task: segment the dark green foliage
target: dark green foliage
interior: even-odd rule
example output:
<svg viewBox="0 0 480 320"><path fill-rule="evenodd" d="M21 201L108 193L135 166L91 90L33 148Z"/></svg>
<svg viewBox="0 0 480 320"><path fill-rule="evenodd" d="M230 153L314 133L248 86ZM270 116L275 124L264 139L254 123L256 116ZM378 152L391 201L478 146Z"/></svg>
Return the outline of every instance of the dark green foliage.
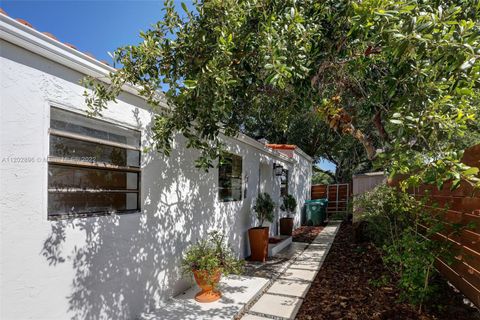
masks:
<svg viewBox="0 0 480 320"><path fill-rule="evenodd" d="M288 216L294 214L297 206L297 202L294 196L290 194L289 194L284 197L283 198L283 202L281 208L284 211L286 211Z"/></svg>
<svg viewBox="0 0 480 320"><path fill-rule="evenodd" d="M392 175L409 174L404 186L428 181L440 185L448 179L467 180L474 184L480 184L478 177L459 161L466 146L480 141L479 123L480 109L480 8L478 0L426 1L366 0L268 0L206 0L195 3L195 12L177 13L173 0L165 2L165 14L162 20L141 35L144 41L140 44L117 49L114 60L121 68L110 75L111 85L87 79L86 101L93 113L101 113L107 102L116 98L123 84L130 83L138 87L139 92L158 113L154 119L153 132L155 147L166 154L170 152L174 134L181 133L186 137L188 146L202 151L196 165L208 170L220 156L223 148L221 135L233 136L240 132L269 137L275 142L296 142L313 156L338 161L338 168L345 171L338 175L343 181L351 173L371 166L370 160ZM164 106L158 91L163 85L169 86L165 94L168 106ZM311 125L313 120L323 125Z"/></svg>
<svg viewBox="0 0 480 320"><path fill-rule="evenodd" d="M270 195L267 193L260 193L257 198L254 206L253 209L255 211L256 215L259 225L259 227L263 226L264 221L272 222L274 217L274 212L275 204L272 199Z"/></svg>
<svg viewBox="0 0 480 320"><path fill-rule="evenodd" d="M313 168L312 179L312 185L318 185L316 184L325 185L336 183L335 182L334 174L330 172L319 170L315 167Z"/></svg>
<svg viewBox="0 0 480 320"><path fill-rule="evenodd" d="M355 208L360 211L359 216L360 220L364 220L368 221L367 228L369 237L377 246L381 247L387 243L393 243L395 239L400 237L400 233L404 231L407 227L411 225L414 220L414 212L418 205L415 198L405 193L401 193L394 189L385 185L382 185L377 187L372 191L366 193L355 199Z"/></svg>
<svg viewBox="0 0 480 320"><path fill-rule="evenodd" d="M360 211L359 219L368 222L367 232L370 239L381 249L384 261L391 271L399 277L398 285L402 290L402 298L421 307L428 300L433 298L436 289L431 280L437 273L433 263L439 258L448 263L452 261L454 253L448 240L431 239L438 231L450 237L465 228L459 225L448 225L443 219L442 213L434 216L424 208L425 200L418 201L413 197L394 188L386 186L380 186L356 199L355 206Z"/></svg>
<svg viewBox="0 0 480 320"><path fill-rule="evenodd" d="M368 159L364 148L356 139L349 135L344 135L329 128L318 112L306 112L292 120L286 133L286 142L297 145L305 152L313 157L317 160L323 158L333 163L336 167L331 176L333 180L327 183L317 182L311 182L320 184L339 183L350 182L353 174L358 174L371 171L373 162Z"/></svg>
<svg viewBox="0 0 480 320"><path fill-rule="evenodd" d="M189 273L193 271L202 271L206 272L208 276L213 276L219 269L223 275L236 274L243 273L244 261L236 259L235 254L225 242L225 234L214 230L214 232L210 232L206 238L199 241L195 244L189 247L185 253L182 262L182 269L185 273Z"/></svg>

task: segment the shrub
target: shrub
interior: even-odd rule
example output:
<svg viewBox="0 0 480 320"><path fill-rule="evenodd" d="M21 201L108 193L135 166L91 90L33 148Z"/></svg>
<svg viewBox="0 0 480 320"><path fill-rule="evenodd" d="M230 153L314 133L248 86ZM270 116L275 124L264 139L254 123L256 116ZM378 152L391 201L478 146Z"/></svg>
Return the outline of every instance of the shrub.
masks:
<svg viewBox="0 0 480 320"><path fill-rule="evenodd" d="M234 274L239 274L243 272L244 262L236 258L232 249L225 243L225 235L217 231L210 232L206 238L199 241L195 244L188 248L182 261L182 269L184 273L189 273L193 271L205 271L209 277L214 275L219 269L223 275Z"/></svg>
<svg viewBox="0 0 480 320"><path fill-rule="evenodd" d="M355 199L355 207L361 208L361 212L358 216L359 220L364 220L368 222L367 227L367 235L378 247L382 247L385 243L394 243L402 231L412 224L415 208L417 207L416 203L416 199L405 193L400 193L396 190L385 185L381 185L370 191Z"/></svg>
<svg viewBox="0 0 480 320"><path fill-rule="evenodd" d="M282 210L287 212L288 217L289 216L294 214L297 206L297 204L296 200L294 196L290 194L289 194L283 197L283 203L281 207Z"/></svg>
<svg viewBox="0 0 480 320"><path fill-rule="evenodd" d="M253 209L259 222L259 227L263 226L263 223L266 221L272 222L274 217L274 212L275 204L272 199L270 195L267 193L262 193L260 194L259 194Z"/></svg>
<svg viewBox="0 0 480 320"><path fill-rule="evenodd" d="M437 272L433 265L440 256L444 261L451 262L453 257L449 242L445 240L438 240L432 241L432 236L438 232L449 235L459 232L462 227L452 226L448 229L443 221L441 213L435 216L425 210L424 206L426 199L419 201L413 197L396 189L385 186L380 186L356 199L356 206L362 209L359 219L367 222L366 232L368 236L381 250L383 260L385 264L394 274L398 275L398 286L402 291L401 298L419 306L420 310L426 300L430 299L434 296L436 288L431 284L431 279Z"/></svg>

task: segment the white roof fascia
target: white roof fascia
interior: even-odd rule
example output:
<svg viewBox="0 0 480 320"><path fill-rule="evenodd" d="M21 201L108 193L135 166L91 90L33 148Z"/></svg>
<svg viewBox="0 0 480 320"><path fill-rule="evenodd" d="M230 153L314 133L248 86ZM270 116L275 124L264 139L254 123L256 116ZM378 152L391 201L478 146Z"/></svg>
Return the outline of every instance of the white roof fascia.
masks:
<svg viewBox="0 0 480 320"><path fill-rule="evenodd" d="M307 154L301 149L297 146L294 151L300 155L300 156L304 157L307 161L312 162L314 161L312 157Z"/></svg>
<svg viewBox="0 0 480 320"><path fill-rule="evenodd" d="M16 45L83 74L96 78L106 83L109 83L109 73L117 70L83 53L68 46L61 42L51 38L33 28L28 27L6 15L0 14L0 38L6 41ZM140 88L129 84L122 85L122 90L129 93L144 99L139 93ZM165 108L169 108L164 97L160 102L161 107ZM160 91L159 94L164 95Z"/></svg>
<svg viewBox="0 0 480 320"><path fill-rule="evenodd" d="M267 147L263 144L252 138L244 134L240 133L239 133L235 136L224 136L231 139L244 143L258 150L267 155L285 162L293 164L297 161L281 153L271 149Z"/></svg>

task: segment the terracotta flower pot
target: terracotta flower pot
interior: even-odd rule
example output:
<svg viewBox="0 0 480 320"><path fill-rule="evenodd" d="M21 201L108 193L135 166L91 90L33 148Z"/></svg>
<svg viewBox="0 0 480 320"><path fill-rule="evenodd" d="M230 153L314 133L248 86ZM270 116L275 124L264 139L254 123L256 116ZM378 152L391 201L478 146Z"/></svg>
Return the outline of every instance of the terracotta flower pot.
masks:
<svg viewBox="0 0 480 320"><path fill-rule="evenodd" d="M221 297L221 293L216 289L216 285L219 283L221 275L221 271L219 270L210 275L205 271L193 270L194 277L198 285L202 290L195 295L195 300L199 302L204 303L213 302L219 300Z"/></svg>
<svg viewBox="0 0 480 320"><path fill-rule="evenodd" d="M280 219L280 234L283 235L292 236L293 226L294 219L292 218L285 217Z"/></svg>
<svg viewBox="0 0 480 320"><path fill-rule="evenodd" d="M265 262L267 258L268 254L269 231L269 227L258 227L254 228L248 229L248 233L251 253L251 260Z"/></svg>

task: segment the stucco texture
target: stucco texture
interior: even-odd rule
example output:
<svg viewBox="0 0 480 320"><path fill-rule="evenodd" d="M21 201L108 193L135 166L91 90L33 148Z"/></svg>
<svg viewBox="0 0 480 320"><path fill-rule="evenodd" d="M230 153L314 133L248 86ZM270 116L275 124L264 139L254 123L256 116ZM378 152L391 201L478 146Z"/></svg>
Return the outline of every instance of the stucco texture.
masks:
<svg viewBox="0 0 480 320"><path fill-rule="evenodd" d="M248 255L247 229L256 224L251 208L259 190L259 165L264 163L263 175L275 201L279 202L280 180L273 175L273 163L278 162L291 172L289 191L296 196L301 206L309 193L311 174L311 162L295 153L291 162L271 156L237 139L225 138L230 151L243 157L243 173L246 198L241 201L221 203L218 199L218 169L203 172L195 168L194 161L198 156L197 151L185 148L183 137L176 137L172 154L168 158L155 151L141 153L141 213L54 221L47 220L48 139L49 113L52 105L80 112L86 111L83 94L84 88L78 83L84 75L2 40L0 70L1 74L0 173L1 242L0 279L0 319L133 319L141 313L156 307L169 297L191 285L190 278L182 276L179 268L182 255L186 247L213 229L224 230L235 251L241 257ZM151 139L150 124L152 112L139 97L124 93L116 104L111 104L103 116L104 120L142 130L142 147L149 146ZM297 214L296 221L297 226L301 215Z"/></svg>

